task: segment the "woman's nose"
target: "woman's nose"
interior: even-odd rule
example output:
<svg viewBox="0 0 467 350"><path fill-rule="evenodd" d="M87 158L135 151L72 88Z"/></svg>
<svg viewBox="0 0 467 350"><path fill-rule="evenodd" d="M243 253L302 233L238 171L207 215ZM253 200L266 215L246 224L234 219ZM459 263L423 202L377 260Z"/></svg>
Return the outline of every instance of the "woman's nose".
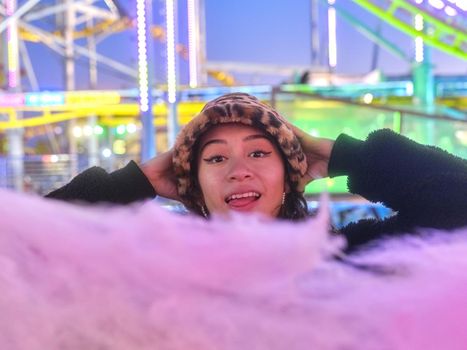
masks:
<svg viewBox="0 0 467 350"><path fill-rule="evenodd" d="M228 176L229 180L243 181L244 180L253 177L253 173L244 160L240 159L242 160L232 160L231 166L229 170Z"/></svg>

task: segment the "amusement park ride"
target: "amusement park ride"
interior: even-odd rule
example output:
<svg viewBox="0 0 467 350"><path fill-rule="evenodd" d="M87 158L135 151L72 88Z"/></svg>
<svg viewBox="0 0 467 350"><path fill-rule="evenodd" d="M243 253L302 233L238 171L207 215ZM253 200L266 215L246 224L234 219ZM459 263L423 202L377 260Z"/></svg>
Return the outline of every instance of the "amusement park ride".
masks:
<svg viewBox="0 0 467 350"><path fill-rule="evenodd" d="M206 100L232 90L249 92L273 104L294 122L314 134L335 137L341 130L362 138L373 128L390 127L426 143L435 143L463 157L467 157L467 77L434 77L430 52L432 47L467 62L467 0L353 0L356 5L414 39L415 53L410 55L396 43L368 26L337 0L311 0L312 61L309 67L281 67L208 61L205 51L204 0L187 0L188 44L179 44L177 38L177 3L172 0L135 0L136 16L131 19L119 1L69 0L2 0L0 6L0 140L4 157L0 159L0 176L7 180L0 185L22 189L25 185L23 178L34 178L36 172L62 174L36 191L46 191L67 179L81 169L95 164L113 169L124 156L146 159L173 143L178 128L200 110ZM333 73L337 58L336 20L347 21L380 47L412 65L412 75L405 78L383 79L376 74L354 80ZM44 91L36 76L34 63L27 47L32 43L46 47L62 58L64 73L63 91ZM102 53L98 47L107 37L133 30L137 35L138 67L132 67ZM98 90L98 66L115 72L134 82L134 88L121 90ZM236 78L236 73L267 74L273 73L286 76L288 83L275 86L264 85L244 86ZM154 48L156 44L163 47L167 74L165 81L154 81ZM76 63L83 58L87 59L89 90L76 90ZM178 60L186 60L189 76L187 87L179 83ZM153 25L152 6L156 4L165 10L163 25ZM331 183L331 191L344 192L345 183ZM325 66L316 59L323 50L329 54ZM326 9L327 18L318 20L318 7ZM325 28L317 23L327 23Z"/></svg>

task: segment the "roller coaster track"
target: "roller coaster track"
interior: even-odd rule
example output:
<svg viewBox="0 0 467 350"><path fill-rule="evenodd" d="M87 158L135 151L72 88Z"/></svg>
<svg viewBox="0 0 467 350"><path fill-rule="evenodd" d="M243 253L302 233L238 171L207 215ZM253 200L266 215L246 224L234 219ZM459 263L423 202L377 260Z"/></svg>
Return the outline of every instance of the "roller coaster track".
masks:
<svg viewBox="0 0 467 350"><path fill-rule="evenodd" d="M408 35L415 37L421 37L426 44L436 48L444 52L467 61L467 31L452 25L446 23L425 10L406 0L393 0L381 5L372 0L353 0L356 4L375 15L394 27ZM419 31L414 28L412 21L417 14L422 16L425 24L430 29L425 31Z"/></svg>

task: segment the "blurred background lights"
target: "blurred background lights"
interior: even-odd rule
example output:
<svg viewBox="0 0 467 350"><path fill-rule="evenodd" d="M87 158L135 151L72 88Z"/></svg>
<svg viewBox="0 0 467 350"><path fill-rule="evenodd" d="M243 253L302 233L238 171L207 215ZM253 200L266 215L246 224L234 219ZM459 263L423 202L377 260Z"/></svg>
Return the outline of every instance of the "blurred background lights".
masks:
<svg viewBox="0 0 467 350"><path fill-rule="evenodd" d="M197 50L198 52L197 41L195 23L196 19L195 0L187 0L188 28L189 57L189 85L192 89L198 86L198 73Z"/></svg>
<svg viewBox="0 0 467 350"><path fill-rule="evenodd" d="M167 66L167 75L168 103L176 103L176 86L177 82L176 69L176 57L175 34L175 4L173 0L166 0L166 24Z"/></svg>
<svg viewBox="0 0 467 350"><path fill-rule="evenodd" d="M423 37L419 36L415 38L415 61L421 63L419 62L423 62L424 58L424 46ZM416 14L414 20L414 26L416 30L422 32L424 28L424 23L422 15L418 14Z"/></svg>
<svg viewBox="0 0 467 350"><path fill-rule="evenodd" d="M450 16L454 16L453 17L457 15L457 11L453 8L449 6L446 6L445 9L444 8L446 14Z"/></svg>
<svg viewBox="0 0 467 350"><path fill-rule="evenodd" d="M83 127L83 135L86 136L91 136L93 133L93 128L91 126L87 125Z"/></svg>
<svg viewBox="0 0 467 350"><path fill-rule="evenodd" d="M118 155L122 155L126 153L126 141L124 140L115 140L113 143L113 153Z"/></svg>
<svg viewBox="0 0 467 350"><path fill-rule="evenodd" d="M104 131L103 127L99 125L95 125L94 128L94 134L98 135L102 135L104 132Z"/></svg>
<svg viewBox="0 0 467 350"><path fill-rule="evenodd" d="M320 135L319 130L315 129L311 129L307 132L311 135L315 137L319 137Z"/></svg>
<svg viewBox="0 0 467 350"><path fill-rule="evenodd" d="M112 151L108 148L104 148L102 151L102 155L106 158L108 158L112 155Z"/></svg>
<svg viewBox="0 0 467 350"><path fill-rule="evenodd" d="M366 104L368 104L372 103L373 99L373 94L369 93L365 93L367 94L364 94L363 98L363 102Z"/></svg>
<svg viewBox="0 0 467 350"><path fill-rule="evenodd" d="M137 0L137 23L138 57L138 71L139 83L140 105L140 110L144 112L148 111L149 107L149 103L148 96L149 92L148 81L148 72L147 49L147 35L146 12L146 0Z"/></svg>
<svg viewBox="0 0 467 350"><path fill-rule="evenodd" d="M331 68L336 67L337 63L337 47L336 18L336 9L331 5L335 5L335 0L328 0L328 4L331 6L328 9L328 45L329 59L328 63Z"/></svg>
<svg viewBox="0 0 467 350"><path fill-rule="evenodd" d="M118 127L117 125L116 132L119 135L124 135L126 133L126 129L125 125L119 125Z"/></svg>
<svg viewBox="0 0 467 350"><path fill-rule="evenodd" d="M131 134L131 133L135 133L137 130L137 126L135 124L131 123L126 126L126 131Z"/></svg>
<svg viewBox="0 0 467 350"><path fill-rule="evenodd" d="M414 86L412 82L408 82L407 84L406 82L406 92L408 96L412 96L414 92Z"/></svg>
<svg viewBox="0 0 467 350"><path fill-rule="evenodd" d="M456 138L464 145L467 146L467 130L457 130L455 133Z"/></svg>
<svg viewBox="0 0 467 350"><path fill-rule="evenodd" d="M81 127L77 126L75 126L74 128L73 126L72 132L73 136L77 138L79 138L83 136L83 131Z"/></svg>
<svg viewBox="0 0 467 350"><path fill-rule="evenodd" d="M444 8L445 5L443 1L441 0L428 0L429 4L433 7L439 10L443 8Z"/></svg>
<svg viewBox="0 0 467 350"><path fill-rule="evenodd" d="M55 163L59 161L59 159L58 155L51 155L50 158L50 162Z"/></svg>

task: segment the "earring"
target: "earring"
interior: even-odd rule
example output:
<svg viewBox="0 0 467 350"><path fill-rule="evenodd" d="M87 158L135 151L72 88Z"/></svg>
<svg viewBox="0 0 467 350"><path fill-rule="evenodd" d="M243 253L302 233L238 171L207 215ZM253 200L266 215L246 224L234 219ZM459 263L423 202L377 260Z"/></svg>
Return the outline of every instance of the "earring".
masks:
<svg viewBox="0 0 467 350"><path fill-rule="evenodd" d="M285 203L286 193L284 192L283 191L281 205L283 206Z"/></svg>
<svg viewBox="0 0 467 350"><path fill-rule="evenodd" d="M208 218L208 214L204 206L205 205L202 205L200 206L201 210L202 213L205 218Z"/></svg>

